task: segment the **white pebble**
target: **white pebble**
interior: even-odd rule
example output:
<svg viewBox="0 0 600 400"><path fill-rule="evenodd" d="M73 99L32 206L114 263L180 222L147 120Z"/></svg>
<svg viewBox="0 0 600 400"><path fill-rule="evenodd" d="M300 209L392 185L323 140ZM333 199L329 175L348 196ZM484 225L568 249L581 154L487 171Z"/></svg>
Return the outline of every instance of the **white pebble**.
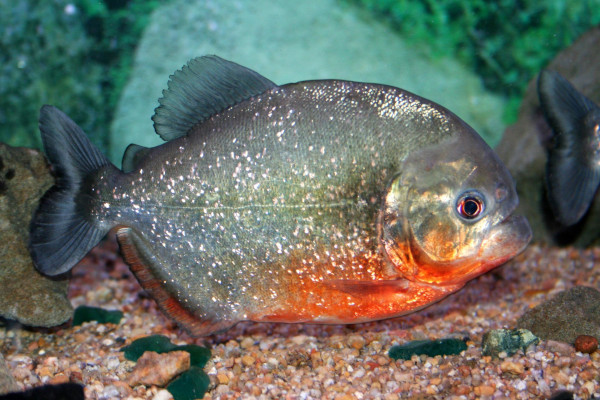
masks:
<svg viewBox="0 0 600 400"><path fill-rule="evenodd" d="M170 392L169 393L166 389L162 389L161 391L160 389L152 399L153 400L168 400L173 399L173 398Z"/></svg>

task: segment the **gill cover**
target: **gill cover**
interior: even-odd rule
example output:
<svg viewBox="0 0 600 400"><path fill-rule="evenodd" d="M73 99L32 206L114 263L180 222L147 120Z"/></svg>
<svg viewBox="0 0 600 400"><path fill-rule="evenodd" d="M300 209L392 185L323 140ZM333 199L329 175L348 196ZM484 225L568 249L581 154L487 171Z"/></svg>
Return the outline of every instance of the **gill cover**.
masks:
<svg viewBox="0 0 600 400"><path fill-rule="evenodd" d="M491 264L481 259L486 247L499 247L496 252L502 253L502 247L511 237L505 233L507 227L502 227L503 234L501 238L494 234L517 205L517 199L512 180L506 170L489 147L479 138L471 137L470 148L460 145L465 137L452 141L446 141L413 154L404 161L401 171L391 182L386 193L379 220L380 243L389 262L389 268L394 268L396 274L410 280L439 285L465 281L480 273L483 268L491 268Z"/></svg>

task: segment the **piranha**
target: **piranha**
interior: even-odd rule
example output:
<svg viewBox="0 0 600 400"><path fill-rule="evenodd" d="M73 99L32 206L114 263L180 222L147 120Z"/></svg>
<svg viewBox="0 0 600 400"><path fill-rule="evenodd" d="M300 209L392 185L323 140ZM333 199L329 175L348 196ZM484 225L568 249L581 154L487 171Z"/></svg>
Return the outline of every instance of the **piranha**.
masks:
<svg viewBox="0 0 600 400"><path fill-rule="evenodd" d="M542 109L545 117L554 132L553 143L549 150L546 168L546 185L548 202L557 221L566 227L573 225L580 221L589 209L600 183L600 107L575 89L569 82L556 71L543 70L538 77L538 93Z"/></svg>
<svg viewBox="0 0 600 400"><path fill-rule="evenodd" d="M156 300L160 308L193 335L206 335L226 329L242 320L295 323L357 323L399 316L418 310L462 288L466 282L503 263L524 249L532 235L525 217L511 215L518 202L513 181L504 165L474 130L444 107L396 87L337 80L307 81L279 86L249 69L212 55L194 59L173 74L153 118L156 133L168 142L154 148L131 145L125 152L121 171L93 146L82 130L59 109L45 105L40 112L40 128L46 154L56 174L56 185L45 194L31 223L30 248L37 269L51 276L69 271L110 230L115 228L121 251L143 288Z"/></svg>

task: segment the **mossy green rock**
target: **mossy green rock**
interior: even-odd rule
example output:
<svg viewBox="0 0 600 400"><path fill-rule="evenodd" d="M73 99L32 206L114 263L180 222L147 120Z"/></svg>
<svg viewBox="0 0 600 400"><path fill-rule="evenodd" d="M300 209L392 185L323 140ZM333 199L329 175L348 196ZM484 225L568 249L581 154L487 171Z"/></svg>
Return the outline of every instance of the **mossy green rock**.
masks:
<svg viewBox="0 0 600 400"><path fill-rule="evenodd" d="M482 342L482 355L497 357L500 353L504 352L509 356L514 354L520 349L524 351L531 345L539 343L539 338L526 329L515 329L511 330L505 329L497 329L485 333Z"/></svg>
<svg viewBox="0 0 600 400"><path fill-rule="evenodd" d="M75 309L72 325L75 326L83 324L85 322L96 321L101 324L107 323L118 324L121 320L123 316L123 312L116 310L108 310L96 307L86 306L80 306Z"/></svg>
<svg viewBox="0 0 600 400"><path fill-rule="evenodd" d="M189 370L183 373L167 386L167 390L173 395L174 400L191 400L203 398L207 390L210 383L210 380L208 376L200 367L192 366Z"/></svg>
<svg viewBox="0 0 600 400"><path fill-rule="evenodd" d="M124 353L125 358L132 361L136 361L147 351L152 351L158 353L166 353L172 351L187 351L190 355L190 365L202 368L210 358L211 354L210 350L204 347L191 344L185 345L174 345L166 336L160 335L153 335L138 339L121 349Z"/></svg>
<svg viewBox="0 0 600 400"><path fill-rule="evenodd" d="M414 355L425 355L431 357L439 355L456 355L467 349L467 346L464 340L458 339L441 339L433 341L425 340L412 341L402 345L393 346L389 351L389 356L394 359L409 359Z"/></svg>

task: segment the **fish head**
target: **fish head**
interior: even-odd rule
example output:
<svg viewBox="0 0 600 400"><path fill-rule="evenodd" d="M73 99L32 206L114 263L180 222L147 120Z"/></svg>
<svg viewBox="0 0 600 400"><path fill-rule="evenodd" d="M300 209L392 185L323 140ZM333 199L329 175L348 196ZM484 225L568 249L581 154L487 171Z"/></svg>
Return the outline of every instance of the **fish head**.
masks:
<svg viewBox="0 0 600 400"><path fill-rule="evenodd" d="M411 281L441 286L446 285L461 285L473 278L505 262L523 250L531 239L531 229L525 217L511 215L519 203L514 183L508 171L493 151L476 133L468 128L461 134L412 154L405 160L399 172L389 185L380 214L378 227L380 244L393 272Z"/></svg>

